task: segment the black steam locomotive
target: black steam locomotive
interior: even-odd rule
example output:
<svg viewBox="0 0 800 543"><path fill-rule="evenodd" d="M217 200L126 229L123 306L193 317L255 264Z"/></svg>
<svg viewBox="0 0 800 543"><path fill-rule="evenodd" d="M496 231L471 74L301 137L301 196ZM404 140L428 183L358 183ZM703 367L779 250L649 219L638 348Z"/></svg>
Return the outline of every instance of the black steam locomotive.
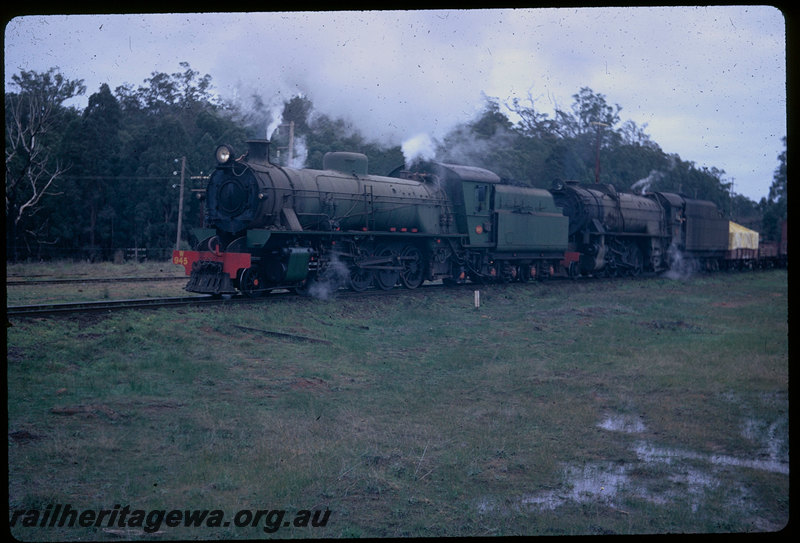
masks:
<svg viewBox="0 0 800 543"><path fill-rule="evenodd" d="M637 275L643 271L660 271L689 262L694 266L709 270L717 269L728 248L729 240L729 225L712 202L687 198L679 194L658 192L641 196L633 194L617 192L612 185L584 185L556 182L551 189L556 203L570 219L569 238L571 250L580 254L580 270L582 274L624 274Z"/></svg>
<svg viewBox="0 0 800 543"><path fill-rule="evenodd" d="M367 156L354 152L327 153L321 170L284 168L270 162L268 141L254 140L245 155L235 160L232 148L221 145L216 152L217 166L206 187L206 225L195 231L196 251L174 251L173 263L183 265L190 278L186 291L219 295L240 292L252 297L280 287L306 292L323 283L359 290L370 288L391 289L398 284L414 289L424 281L442 280L447 283L498 281L526 281L556 275L635 275L647 271L659 272L686 263L708 270L717 269L729 254L729 225L713 203L670 193L653 193L642 196L618 192L611 186L556 182L549 191L503 183L495 173L480 168L427 161L382 177L368 174Z"/></svg>

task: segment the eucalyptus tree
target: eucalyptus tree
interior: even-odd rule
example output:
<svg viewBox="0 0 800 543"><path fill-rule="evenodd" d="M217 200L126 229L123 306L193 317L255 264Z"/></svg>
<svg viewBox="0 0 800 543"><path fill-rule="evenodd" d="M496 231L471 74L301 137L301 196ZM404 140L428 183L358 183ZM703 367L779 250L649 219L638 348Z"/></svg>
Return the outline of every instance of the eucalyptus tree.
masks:
<svg viewBox="0 0 800 543"><path fill-rule="evenodd" d="M23 245L27 254L31 253L32 244L48 241L42 223L30 220L39 210L44 197L55 194L53 187L56 182L68 170L69 165L60 160L56 152L66 123L77 115L77 110L64 104L69 100L84 93L85 87L82 80L69 80L59 73L55 67L45 72L23 71L11 77L11 91L5 94L6 225L7 256L16 260L22 255Z"/></svg>

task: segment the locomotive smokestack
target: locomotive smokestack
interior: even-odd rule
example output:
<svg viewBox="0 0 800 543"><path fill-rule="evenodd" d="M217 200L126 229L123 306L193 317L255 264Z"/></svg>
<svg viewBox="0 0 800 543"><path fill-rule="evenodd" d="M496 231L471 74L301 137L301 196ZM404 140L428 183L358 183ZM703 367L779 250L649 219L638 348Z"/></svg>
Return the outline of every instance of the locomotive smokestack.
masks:
<svg viewBox="0 0 800 543"><path fill-rule="evenodd" d="M258 139L256 140L251 140L247 141L248 147L248 158L250 161L257 162L270 163L269 158L269 152L270 140Z"/></svg>

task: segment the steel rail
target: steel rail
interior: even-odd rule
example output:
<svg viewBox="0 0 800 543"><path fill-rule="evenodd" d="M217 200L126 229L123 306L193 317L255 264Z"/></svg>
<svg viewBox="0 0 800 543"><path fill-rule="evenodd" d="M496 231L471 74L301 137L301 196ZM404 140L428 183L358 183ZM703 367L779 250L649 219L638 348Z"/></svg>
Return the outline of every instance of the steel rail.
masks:
<svg viewBox="0 0 800 543"><path fill-rule="evenodd" d="M128 309L141 309L183 306L232 303L255 303L297 296L288 290L273 290L269 296L248 297L243 295L223 296L203 295L180 297L119 300L93 301L15 306L7 307L7 317L45 316L74 313L121 310ZM330 297L346 296L352 298L379 296L403 295L400 293L414 293L425 292L428 288L439 289L444 285L436 283L426 283L415 289L395 288L387 290L376 288L356 292L343 288L336 289L329 294ZM451 289L479 289L487 285L476 283L465 283L450 286ZM639 277L626 278L608 277L591 277L592 281L609 281L619 279L646 279L651 274L643 274ZM546 280L566 285L573 281L562 277L553 277ZM529 283L517 282L506 284L522 286ZM538 282L530 281L530 285Z"/></svg>
<svg viewBox="0 0 800 543"><path fill-rule="evenodd" d="M130 309L143 309L182 306L234 303L239 304L256 303L288 297L296 297L294 293L280 289L267 296L248 297L241 295L226 295L222 296L202 295L181 297L94 301L89 301L13 306L7 307L7 317L44 316L63 314L121 310ZM387 295L398 294L402 292L410 292L406 289L398 288L387 291L376 289L363 292L352 292L344 288L340 288L330 293L330 297L344 295L352 297ZM416 290L436 285L423 285Z"/></svg>
<svg viewBox="0 0 800 543"><path fill-rule="evenodd" d="M43 316L84 312L107 311L126 309L137 309L154 308L232 302L238 301L239 297L227 298L217 298L209 295L207 296L198 296L163 298L93 301L31 305L7 307L7 317L32 316Z"/></svg>
<svg viewBox="0 0 800 543"><path fill-rule="evenodd" d="M58 279L13 280L6 283L9 286L42 285L53 284L88 283L102 283L125 282L148 282L165 281L188 280L188 276L173 276L171 277L134 277L112 278L80 278Z"/></svg>

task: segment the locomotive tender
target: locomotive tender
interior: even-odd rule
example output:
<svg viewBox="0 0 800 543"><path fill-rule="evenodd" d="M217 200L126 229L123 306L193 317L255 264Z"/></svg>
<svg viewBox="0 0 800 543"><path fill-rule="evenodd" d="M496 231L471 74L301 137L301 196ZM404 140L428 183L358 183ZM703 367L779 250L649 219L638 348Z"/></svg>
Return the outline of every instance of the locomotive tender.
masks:
<svg viewBox="0 0 800 543"><path fill-rule="evenodd" d="M189 278L186 291L218 295L240 292L252 297L277 288L291 288L303 293L322 283L360 291L372 287L389 290L398 284L414 289L424 281L442 280L447 283L543 279L552 275L636 275L644 271L662 271L686 261L706 269L716 269L728 249L728 224L713 203L670 193L637 195L618 192L610 185L555 182L550 191L506 184L494 173L482 168L434 162L417 163L412 171L399 168L387 176L369 175L366 155L339 151L325 155L322 170L284 168L269 162L269 141L252 139L247 154L235 160L232 148L224 145L216 149L217 166L207 185L205 227L194 232L199 241L195 251L174 251L173 263L183 265Z"/></svg>

